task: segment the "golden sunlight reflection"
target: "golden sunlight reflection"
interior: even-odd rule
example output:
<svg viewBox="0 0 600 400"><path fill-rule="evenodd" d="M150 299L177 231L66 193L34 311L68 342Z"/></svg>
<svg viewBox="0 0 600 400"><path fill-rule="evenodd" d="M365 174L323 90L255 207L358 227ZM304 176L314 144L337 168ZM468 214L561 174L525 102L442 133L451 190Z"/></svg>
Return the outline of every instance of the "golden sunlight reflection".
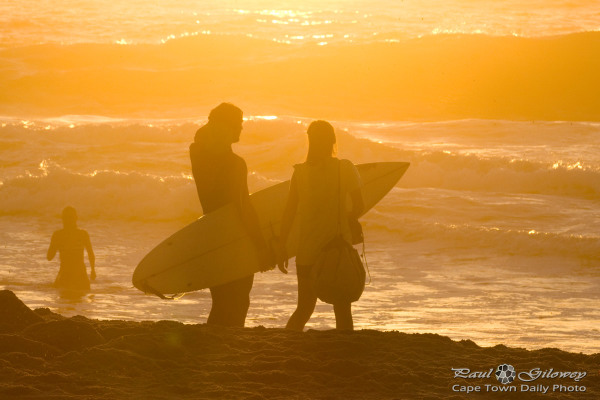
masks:
<svg viewBox="0 0 600 400"><path fill-rule="evenodd" d="M566 163L561 160L559 160L552 165L552 168L555 169L564 168L568 170L572 170L577 169L582 170L585 168L584 167L580 161L578 161L574 163Z"/></svg>

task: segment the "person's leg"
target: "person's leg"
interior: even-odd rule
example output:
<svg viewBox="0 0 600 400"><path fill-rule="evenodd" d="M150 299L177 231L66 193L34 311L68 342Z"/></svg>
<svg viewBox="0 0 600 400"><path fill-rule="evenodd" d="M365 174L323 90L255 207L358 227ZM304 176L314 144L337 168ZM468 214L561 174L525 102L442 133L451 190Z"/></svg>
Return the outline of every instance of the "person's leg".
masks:
<svg viewBox="0 0 600 400"><path fill-rule="evenodd" d="M254 275L251 275L233 282L230 287L231 291L230 306L228 317L228 326L240 327L244 327L250 303L250 294L253 284Z"/></svg>
<svg viewBox="0 0 600 400"><path fill-rule="evenodd" d="M351 303L344 303L340 304L334 304L334 311L336 319L336 329L341 330L353 330L353 320L351 312Z"/></svg>
<svg viewBox="0 0 600 400"><path fill-rule="evenodd" d="M224 285L221 285L210 288L210 291L212 300L211 309L207 320L207 324L214 325L218 325L225 326L227 321L223 320L227 313L226 305L227 293L227 289Z"/></svg>
<svg viewBox="0 0 600 400"><path fill-rule="evenodd" d="M254 274L241 279L221 285L210 288L212 300L211 310L206 324L236 327L243 327L250 303L249 295L253 284Z"/></svg>
<svg viewBox="0 0 600 400"><path fill-rule="evenodd" d="M310 266L297 265L298 293L298 303L295 311L290 318L286 326L287 329L301 331L310 318L314 310L316 304L317 298L310 275Z"/></svg>

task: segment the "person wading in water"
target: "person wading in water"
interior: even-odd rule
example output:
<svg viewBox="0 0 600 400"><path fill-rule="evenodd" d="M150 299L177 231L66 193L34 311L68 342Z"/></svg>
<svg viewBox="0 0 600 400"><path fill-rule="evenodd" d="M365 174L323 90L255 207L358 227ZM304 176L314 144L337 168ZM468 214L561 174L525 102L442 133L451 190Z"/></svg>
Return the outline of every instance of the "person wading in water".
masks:
<svg viewBox="0 0 600 400"><path fill-rule="evenodd" d="M63 229L58 230L53 233L47 254L47 258L50 262L54 257L58 251L60 255L60 269L53 285L66 294L82 294L90 290L90 285L84 261L84 248L87 252L91 270L90 276L93 281L96 277L95 266L95 257L90 240L89 235L86 231L77 227L77 215L76 210L72 207L66 207L62 212Z"/></svg>

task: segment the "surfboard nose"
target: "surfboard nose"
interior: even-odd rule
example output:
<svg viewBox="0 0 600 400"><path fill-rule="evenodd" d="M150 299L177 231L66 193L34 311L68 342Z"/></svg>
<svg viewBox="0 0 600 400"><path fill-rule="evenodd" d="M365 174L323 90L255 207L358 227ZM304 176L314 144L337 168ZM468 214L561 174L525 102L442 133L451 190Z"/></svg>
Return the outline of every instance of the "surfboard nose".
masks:
<svg viewBox="0 0 600 400"><path fill-rule="evenodd" d="M393 173L397 171L402 171L403 174L411 164L408 162L404 162L397 161L393 162L379 162L368 164L362 164L366 166L368 165L372 165L379 170L378 175L380 176L384 176L389 173Z"/></svg>
<svg viewBox="0 0 600 400"><path fill-rule="evenodd" d="M365 203L365 211L368 210L380 201L398 182L411 164L407 162L377 162L379 163L362 164L357 166L361 177L363 198Z"/></svg>

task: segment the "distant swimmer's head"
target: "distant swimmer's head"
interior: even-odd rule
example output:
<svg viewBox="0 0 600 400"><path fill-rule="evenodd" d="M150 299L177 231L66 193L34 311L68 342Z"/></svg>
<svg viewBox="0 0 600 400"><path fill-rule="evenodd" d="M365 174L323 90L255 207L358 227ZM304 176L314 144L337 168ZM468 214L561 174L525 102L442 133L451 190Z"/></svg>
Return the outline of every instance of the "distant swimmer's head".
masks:
<svg viewBox="0 0 600 400"><path fill-rule="evenodd" d="M318 120L311 123L308 128L307 133L309 142L309 146L307 158L307 161L315 161L331 157L335 155L335 150L336 138L333 126L328 122L322 120Z"/></svg>
<svg viewBox="0 0 600 400"><path fill-rule="evenodd" d="M241 134L243 121L243 113L241 109L230 103L222 103L212 110L209 115L209 125L217 129L216 130L215 134L224 135L221 139L225 140L230 143L234 143L238 142Z"/></svg>
<svg viewBox="0 0 600 400"><path fill-rule="evenodd" d="M68 206L63 209L62 213L62 217L63 225L66 228L71 228L76 227L77 218L77 214L75 209L70 206Z"/></svg>

